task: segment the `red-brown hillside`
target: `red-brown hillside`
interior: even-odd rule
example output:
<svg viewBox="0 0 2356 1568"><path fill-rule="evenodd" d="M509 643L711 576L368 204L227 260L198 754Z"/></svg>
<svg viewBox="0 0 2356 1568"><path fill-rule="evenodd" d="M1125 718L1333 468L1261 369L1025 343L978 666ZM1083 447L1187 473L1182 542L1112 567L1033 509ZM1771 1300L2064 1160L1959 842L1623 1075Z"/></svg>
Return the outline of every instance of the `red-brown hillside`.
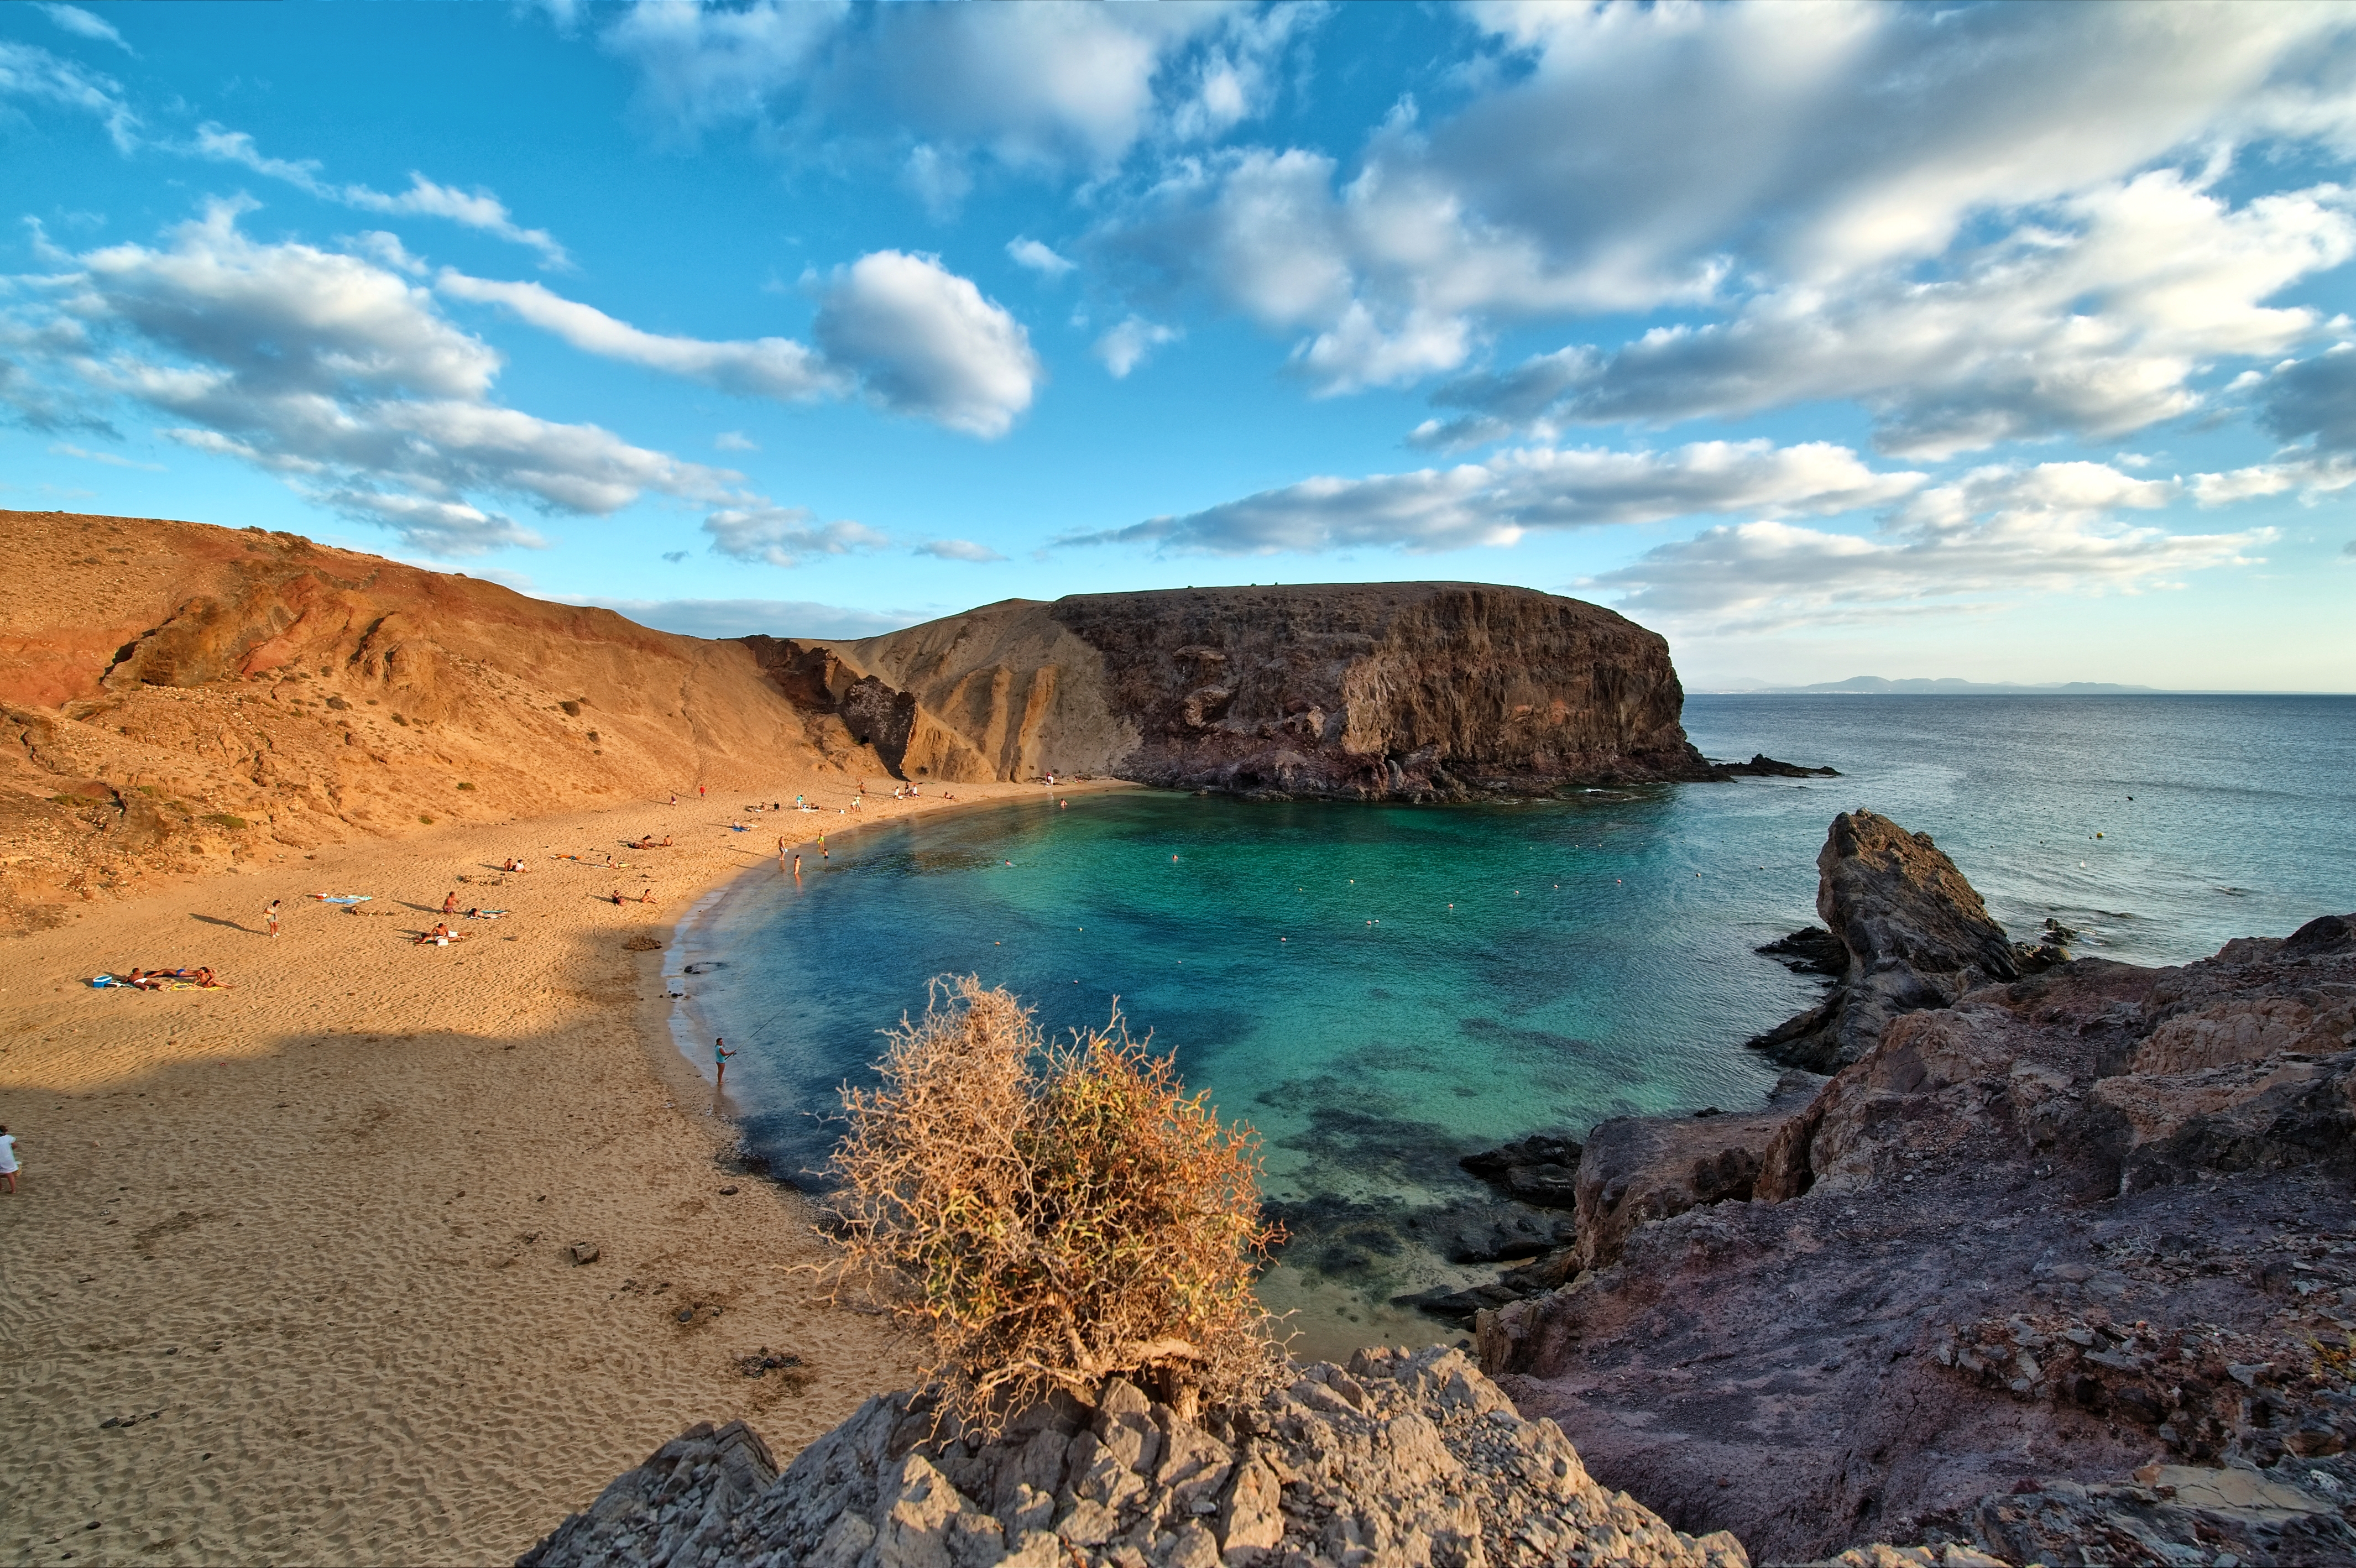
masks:
<svg viewBox="0 0 2356 1568"><path fill-rule="evenodd" d="M0 511L9 549L0 606L0 927L50 923L59 904L127 891L142 878L200 869L264 848L416 832L433 821L510 819L708 784L746 787L809 771L884 773L871 751L854 744L835 717L799 710L766 678L744 645L654 632L610 612L536 601L490 582L425 571L284 535L166 520Z"/></svg>

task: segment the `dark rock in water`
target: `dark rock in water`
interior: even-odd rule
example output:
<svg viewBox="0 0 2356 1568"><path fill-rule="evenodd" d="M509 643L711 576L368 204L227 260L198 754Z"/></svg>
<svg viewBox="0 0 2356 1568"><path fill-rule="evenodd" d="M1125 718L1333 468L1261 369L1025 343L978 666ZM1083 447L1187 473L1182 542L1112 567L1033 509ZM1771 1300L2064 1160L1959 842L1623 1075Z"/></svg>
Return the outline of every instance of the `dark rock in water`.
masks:
<svg viewBox="0 0 2356 1568"><path fill-rule="evenodd" d="M1323 1362L1301 1370L1290 1386L1242 1407L1213 1407L1193 1421L1114 1379L1091 1408L1066 1396L1018 1414L997 1437L968 1433L906 1392L870 1399L847 1421L804 1449L782 1475L747 1427L699 1424L670 1442L520 1558L518 1568L1213 1568L1327 1562L1451 1564L1589 1562L1636 1568L1748 1568L1748 1555L1730 1534L1685 1535L1626 1496L1596 1486L1554 1424L1521 1422L1509 1401L1456 1349L1361 1350L1344 1369Z"/></svg>
<svg viewBox="0 0 2356 1568"><path fill-rule="evenodd" d="M1828 766L1812 768L1781 762L1758 752L1749 762L1735 763L1712 763L1711 772L1719 777L1756 776L1799 778L1841 776L1836 769Z"/></svg>
<svg viewBox="0 0 2356 1568"><path fill-rule="evenodd" d="M1837 989L1824 1004L1748 1042L1777 1061L1815 1072L1830 1072L1863 1057L1892 1018L1924 1008L1946 1007L1976 986L2016 979L2022 973L2007 933L1988 915L1978 894L1926 834L1910 834L1887 818L1862 810L1836 816L1818 860L1818 912L1848 955Z"/></svg>
<svg viewBox="0 0 2356 1568"><path fill-rule="evenodd" d="M1524 1298L1531 1292L1501 1283L1451 1290L1445 1286L1392 1297L1391 1305L1414 1308L1443 1320L1462 1324L1471 1322L1480 1310L1495 1308Z"/></svg>
<svg viewBox="0 0 2356 1568"><path fill-rule="evenodd" d="M1546 1208L1570 1209L1576 1204L1576 1170L1581 1156L1580 1145L1569 1137L1554 1135L1535 1135L1515 1142L1462 1157L1460 1166L1526 1203Z"/></svg>
<svg viewBox="0 0 2356 1568"><path fill-rule="evenodd" d="M1842 941L1820 926L1807 926L1753 949L1760 954L1772 956L1794 973L1815 974L1837 977L1846 972L1849 959L1848 950Z"/></svg>

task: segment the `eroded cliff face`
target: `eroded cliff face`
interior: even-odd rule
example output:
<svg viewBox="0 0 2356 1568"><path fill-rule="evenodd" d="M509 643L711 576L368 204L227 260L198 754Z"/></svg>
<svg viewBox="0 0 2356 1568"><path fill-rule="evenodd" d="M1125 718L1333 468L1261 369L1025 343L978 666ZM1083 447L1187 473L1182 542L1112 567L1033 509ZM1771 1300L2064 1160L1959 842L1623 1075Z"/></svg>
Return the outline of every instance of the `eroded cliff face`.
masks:
<svg viewBox="0 0 2356 1568"><path fill-rule="evenodd" d="M787 700L744 645L653 632L608 611L534 601L497 584L412 567L282 534L156 519L0 511L11 567L0 580L0 931L51 923L64 905L109 897L155 875L191 871L285 847L407 833L439 821L506 819L829 765L874 777L883 766L835 715Z"/></svg>
<svg viewBox="0 0 2356 1568"><path fill-rule="evenodd" d="M1204 589L1068 597L1050 603L1015 600L855 644L787 644L763 657L786 668L815 656L835 658L850 678L831 688L837 709L860 731L845 698L862 677L879 681L871 709L907 697L902 775L953 781L1096 773L1167 787L1220 790L1246 795L1429 800L1713 776L1681 729L1682 692L1664 639L1602 608L1528 590L1459 582Z"/></svg>

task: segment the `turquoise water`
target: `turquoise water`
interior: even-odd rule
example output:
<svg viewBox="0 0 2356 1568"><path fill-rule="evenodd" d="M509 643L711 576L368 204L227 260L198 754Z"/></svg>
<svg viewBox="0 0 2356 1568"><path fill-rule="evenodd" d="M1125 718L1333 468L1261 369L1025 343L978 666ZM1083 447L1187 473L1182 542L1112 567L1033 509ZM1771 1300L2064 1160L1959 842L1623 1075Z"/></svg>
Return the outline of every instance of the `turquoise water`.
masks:
<svg viewBox="0 0 2356 1568"><path fill-rule="evenodd" d="M1436 1203L1475 1191L1453 1167L1458 1153L1538 1128L1582 1129L1607 1115L1756 1105L1776 1074L1740 1042L1813 1002L1818 988L1751 950L1814 918L1815 857L1836 812L1863 805L1933 835L2018 936L2051 913L2083 933L2080 951L2145 963L2181 962L2241 933L2286 932L2316 914L2356 908L2356 699L1694 698L1686 724L1707 754L1832 764L1846 776L1591 792L1563 801L1467 808L1269 804L1141 792L1036 800L862 832L798 886L769 872L751 874L693 920L671 963L723 965L689 977L683 1036L727 1035L744 1051L729 1075L749 1140L781 1174L812 1184L833 1135L821 1116L880 1050L879 1029L923 1005L928 976L956 971L1015 989L1051 1031L1104 1019L1113 1006L1266 1140L1270 1195L1295 1205ZM1368 1247L1290 1253L1312 1318L1344 1335L1392 1289L1456 1276L1432 1261Z"/></svg>

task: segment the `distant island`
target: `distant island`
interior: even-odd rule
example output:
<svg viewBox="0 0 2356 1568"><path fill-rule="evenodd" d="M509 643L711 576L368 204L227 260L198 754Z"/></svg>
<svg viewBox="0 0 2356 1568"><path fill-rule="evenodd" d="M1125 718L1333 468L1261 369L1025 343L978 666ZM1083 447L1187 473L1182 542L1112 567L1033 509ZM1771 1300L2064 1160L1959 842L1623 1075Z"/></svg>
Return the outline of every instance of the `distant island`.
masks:
<svg viewBox="0 0 2356 1568"><path fill-rule="evenodd" d="M1919 677L1902 678L1860 676L1839 681L1800 686L1745 685L1714 688L1719 694L1982 695L2102 695L2158 694L2164 689L2146 686L2083 681L2031 684L1976 682L1954 677L1933 678Z"/></svg>

